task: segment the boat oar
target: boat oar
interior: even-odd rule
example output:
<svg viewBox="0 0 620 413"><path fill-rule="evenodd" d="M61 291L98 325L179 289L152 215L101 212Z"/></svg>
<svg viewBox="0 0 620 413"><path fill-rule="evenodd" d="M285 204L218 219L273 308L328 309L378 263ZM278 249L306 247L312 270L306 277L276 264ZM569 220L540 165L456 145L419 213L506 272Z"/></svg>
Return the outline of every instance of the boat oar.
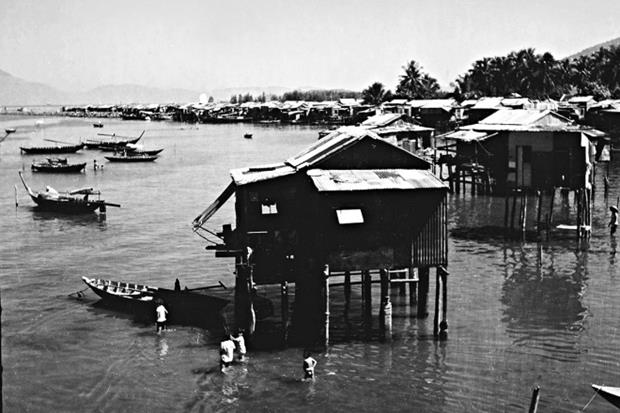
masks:
<svg viewBox="0 0 620 413"><path fill-rule="evenodd" d="M120 208L122 206L119 204L117 204L105 202L102 204L108 206L116 207Z"/></svg>
<svg viewBox="0 0 620 413"><path fill-rule="evenodd" d="M65 144L74 145L74 143L63 141L50 139L44 138L43 140L56 143L60 143Z"/></svg>

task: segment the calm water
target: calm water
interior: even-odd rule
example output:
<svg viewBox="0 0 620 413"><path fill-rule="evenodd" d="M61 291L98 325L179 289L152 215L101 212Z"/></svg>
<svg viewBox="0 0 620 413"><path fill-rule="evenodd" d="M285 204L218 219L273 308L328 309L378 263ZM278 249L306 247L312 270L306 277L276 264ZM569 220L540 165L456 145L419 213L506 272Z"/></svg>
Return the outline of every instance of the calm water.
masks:
<svg viewBox="0 0 620 413"><path fill-rule="evenodd" d="M93 129L89 120L45 119L37 128L33 117L19 119L0 118L0 127L17 126L19 131L0 144L0 282L2 305L3 408L7 411L49 412L254 411L416 411L439 412L482 411L526 411L533 385L541 386L540 411L579 411L591 397L590 383L620 386L620 284L615 241L607 233L607 205L601 191L595 195L594 234L588 245L568 239L539 244L492 240L450 238L449 341L440 343L432 340L432 303L430 319L417 320L403 298L394 291L394 340L390 343L360 339L358 290L346 321L337 300L343 291L332 288L332 332L335 342L326 353L318 354L317 381L301 383L301 349L250 352L249 362L223 375L218 373L217 335L206 330L182 326L157 337L153 326L142 324L127 315L100 308L91 291L80 301L67 295L84 288L79 276L86 275L171 286L177 277L190 288L221 281L233 286L232 260L215 258L203 249L206 243L191 232L191 222L229 183L229 169L283 160L317 139L317 129L298 127L275 128L246 125L202 125L198 128L169 123L107 122L103 130ZM28 167L36 156L19 155L19 145L42 144L44 139L75 141L103 132L136 135L146 128L145 146L166 148L155 164L107 164L99 151L84 151L68 158L89 161L89 169L81 175L32 175ZM48 185L61 189L91 186L100 189L108 201L122 204L122 209L108 208L108 219L57 217L35 211L16 174L21 169L35 190ZM503 221L503 200L461 194L450 197L450 228L469 228ZM231 201L212 218L212 229L235 220ZM619 195L620 161L613 164L610 203ZM616 411L608 403L597 397L586 411ZM93 171L93 158L106 165L103 170ZM14 187L17 183L19 207L15 208ZM253 132L254 140L243 139L244 132ZM569 205L557 218L572 212Z"/></svg>

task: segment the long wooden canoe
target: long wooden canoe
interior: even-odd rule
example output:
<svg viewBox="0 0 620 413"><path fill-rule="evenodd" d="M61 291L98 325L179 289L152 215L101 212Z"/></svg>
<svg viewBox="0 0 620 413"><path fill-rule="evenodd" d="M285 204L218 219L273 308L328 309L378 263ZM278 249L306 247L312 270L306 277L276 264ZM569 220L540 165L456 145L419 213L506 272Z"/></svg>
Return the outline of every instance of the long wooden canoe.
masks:
<svg viewBox="0 0 620 413"><path fill-rule="evenodd" d="M592 384L592 387L596 392L613 405L620 408L620 387L615 387L603 386Z"/></svg>

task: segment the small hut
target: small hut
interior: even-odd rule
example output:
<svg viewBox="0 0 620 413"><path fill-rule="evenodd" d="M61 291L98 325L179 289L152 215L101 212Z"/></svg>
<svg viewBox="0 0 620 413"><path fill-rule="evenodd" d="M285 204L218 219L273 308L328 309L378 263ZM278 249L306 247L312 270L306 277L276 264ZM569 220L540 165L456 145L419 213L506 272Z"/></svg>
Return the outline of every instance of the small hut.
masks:
<svg viewBox="0 0 620 413"><path fill-rule="evenodd" d="M295 313L292 318L302 324L313 337L323 337L327 344L329 336L329 299L330 280L341 276L350 297L351 277L360 276L366 308L370 306L370 291L373 274L382 287L381 312L388 337L391 329L391 307L388 288L397 271L402 282L411 284L413 297L419 279L420 287L417 292L418 314L425 317L430 269L437 268L437 277L443 281L443 314L439 323L439 295L436 299L435 334L446 333L447 259L446 186L430 172L428 162L387 142L372 131L362 128L349 127L337 130L286 161L279 164L231 170L232 183L217 200L193 222L198 231L226 200L235 193L236 229L227 224L222 233L224 243L214 248L217 256L235 256L237 265L236 296L237 321L253 332L252 287L268 284L280 284L282 288L282 324L285 331L288 324L287 283L295 283Z"/></svg>

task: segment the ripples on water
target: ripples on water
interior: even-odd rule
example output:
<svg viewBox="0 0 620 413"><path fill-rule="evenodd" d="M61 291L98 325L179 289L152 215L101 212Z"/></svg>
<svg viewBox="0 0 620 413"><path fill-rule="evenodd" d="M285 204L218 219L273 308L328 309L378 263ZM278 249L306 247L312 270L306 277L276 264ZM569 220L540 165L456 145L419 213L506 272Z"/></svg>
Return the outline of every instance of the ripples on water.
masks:
<svg viewBox="0 0 620 413"><path fill-rule="evenodd" d="M223 375L218 373L217 334L194 327L177 327L161 336L154 335L154 326L99 306L90 291L79 301L67 295L82 289L81 274L171 287L177 277L190 288L221 281L233 286L233 262L204 251L205 242L191 234L190 221L226 187L231 168L281 161L317 139L317 129L299 127L271 128L249 125L200 125L198 129L179 124L108 121L103 131L134 135L147 128L145 145L167 148L154 164L133 165L107 164L99 152L84 151L68 158L90 162L85 174L70 176L30 174L29 165L36 157L19 155L19 145L43 143L43 138L74 141L96 135L89 120L47 119L37 128L33 118L18 119L18 131L0 145L0 230L2 242L0 250L2 312L3 404L6 411L188 411L414 411L437 412L484 411L526 411L533 385L541 385L540 411L577 411L591 398L590 382L620 386L619 353L620 278L615 255L616 241L606 233L607 207L620 193L613 179L609 202L597 192L592 240L579 244L571 238L542 243L505 241L502 237L475 236L471 229L503 222L503 199L450 195L450 214L449 341L439 343L432 339L432 285L429 319L417 320L406 298L393 291L394 341L379 343L376 306L371 331L365 331L361 316L360 292L355 287L348 312L344 305L342 288L332 288L332 337L335 344L319 355L316 382L301 382L301 348L251 352L248 362ZM61 217L34 210L16 175L22 168L30 185L37 190L48 184L60 189L90 186L100 189L107 201L123 204L121 209L109 208L107 220L91 217ZM212 229L234 221L232 200L213 217ZM588 408L592 411L615 411L599 398ZM570 205L558 212L558 219L570 219ZM93 158L106 165L102 172L91 169ZM18 183L19 207L14 206L14 185ZM612 166L612 178L620 172L618 161ZM378 288L373 289L373 305L379 303ZM242 139L245 132L253 133L254 140ZM277 298L277 287L268 294Z"/></svg>

